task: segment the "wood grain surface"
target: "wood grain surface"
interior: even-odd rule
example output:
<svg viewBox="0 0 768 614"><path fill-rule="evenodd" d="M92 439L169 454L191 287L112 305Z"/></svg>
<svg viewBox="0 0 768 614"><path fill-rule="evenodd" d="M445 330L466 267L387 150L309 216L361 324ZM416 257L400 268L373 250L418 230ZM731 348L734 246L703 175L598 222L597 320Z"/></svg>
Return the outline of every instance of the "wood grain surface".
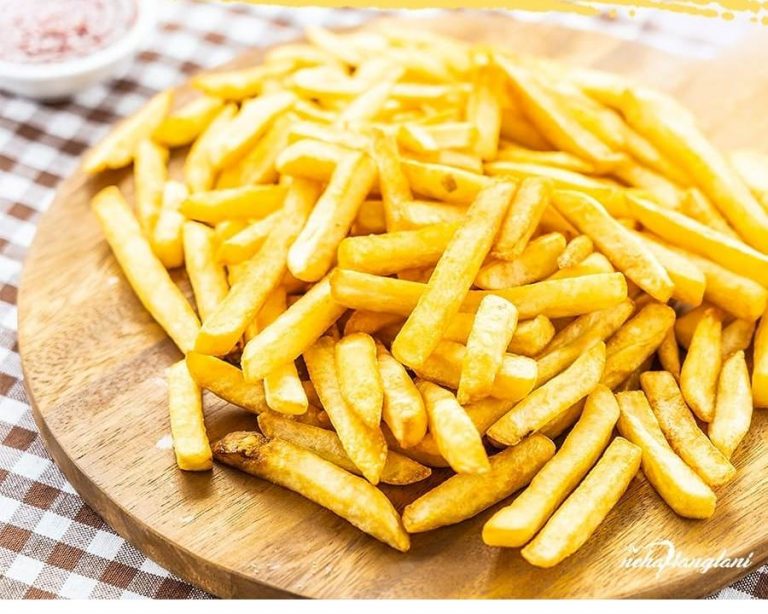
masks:
<svg viewBox="0 0 768 614"><path fill-rule="evenodd" d="M739 477L719 491L716 515L706 522L680 519L659 498L641 475L583 550L552 570L539 570L527 564L516 550L490 549L481 542L481 527L496 508L458 525L414 536L411 552L402 555L366 536L338 517L291 492L219 465L210 473L194 474L177 471L170 443L164 370L181 356L131 293L89 209L89 198L102 186L116 182L130 199L133 192L130 172L116 172L91 180L78 172L61 185L56 200L42 220L24 271L19 302L19 339L27 390L48 449L77 491L115 530L163 566L196 585L221 597L291 596L384 598L425 597L682 597L707 595L745 573L745 569L714 569L705 574L689 569L628 569L621 566L631 549L668 538L685 557L752 554L755 565L768 556L768 412L756 412L752 429L734 457ZM581 65L611 70L671 92L696 112L708 132L723 146L762 146L768 136L768 115L762 110L768 89L768 44L747 40L714 62L693 61L593 33L514 22L507 18L464 15L428 21L428 27L471 40L495 43ZM212 439L234 429L257 427L255 416L207 395L205 416ZM426 487L390 489L386 490L400 509ZM258 61L261 52L253 51L234 62L241 67Z"/></svg>

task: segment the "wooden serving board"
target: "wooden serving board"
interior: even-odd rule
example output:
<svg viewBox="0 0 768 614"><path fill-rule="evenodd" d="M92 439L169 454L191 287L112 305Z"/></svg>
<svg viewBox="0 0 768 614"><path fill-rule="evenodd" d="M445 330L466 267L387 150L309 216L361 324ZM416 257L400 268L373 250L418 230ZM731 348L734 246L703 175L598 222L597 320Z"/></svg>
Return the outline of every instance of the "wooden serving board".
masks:
<svg viewBox="0 0 768 614"><path fill-rule="evenodd" d="M163 566L196 585L221 597L291 596L380 598L515 597L680 597L707 595L745 573L744 569L714 569L705 574L689 569L626 569L620 565L632 548L667 539L686 557L752 555L754 565L768 556L768 412L756 412L753 428L734 457L739 476L720 492L716 515L707 522L684 520L672 513L640 475L584 549L554 569L540 570L528 565L515 550L493 549L481 544L481 528L494 509L462 524L415 536L410 553L400 554L363 534L339 518L294 493L219 465L210 473L195 474L178 471L170 448L164 370L181 355L139 304L117 266L89 208L89 197L106 184L117 183L130 198L133 192L130 172L117 172L91 180L78 172L61 184L57 198L41 222L24 271L19 304L19 337L27 390L48 449L78 492L115 530ZM505 18L463 14L428 22L428 27L471 40L495 43L581 65L611 70L671 92L699 114L707 131L723 146L760 146L768 136L768 122L763 95L768 93L768 44L744 43L716 61L703 62L667 55L650 48L588 32L514 22ZM256 417L212 397L206 397L209 435L214 439L233 429L256 428ZM419 494L419 490L390 488L386 491L400 508ZM233 62L237 67L259 62L260 52L254 50Z"/></svg>

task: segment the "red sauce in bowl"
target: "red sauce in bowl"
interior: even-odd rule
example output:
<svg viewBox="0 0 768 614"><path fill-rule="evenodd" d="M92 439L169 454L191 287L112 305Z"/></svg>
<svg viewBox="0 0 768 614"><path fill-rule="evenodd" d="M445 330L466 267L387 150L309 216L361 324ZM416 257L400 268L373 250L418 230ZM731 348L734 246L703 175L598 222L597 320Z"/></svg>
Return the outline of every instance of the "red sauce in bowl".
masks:
<svg viewBox="0 0 768 614"><path fill-rule="evenodd" d="M137 8L135 0L0 0L0 61L17 63L38 64L59 62L79 58L106 47L117 41L132 28L136 20Z"/></svg>

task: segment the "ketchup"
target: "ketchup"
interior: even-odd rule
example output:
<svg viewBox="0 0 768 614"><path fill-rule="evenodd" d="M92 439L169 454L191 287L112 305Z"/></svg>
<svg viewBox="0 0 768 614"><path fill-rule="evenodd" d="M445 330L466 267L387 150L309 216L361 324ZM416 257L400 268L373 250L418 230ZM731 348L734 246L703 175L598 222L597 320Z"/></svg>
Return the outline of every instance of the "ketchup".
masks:
<svg viewBox="0 0 768 614"><path fill-rule="evenodd" d="M116 42L133 27L136 17L137 9L135 0L0 0L0 61L37 64L58 62L82 57Z"/></svg>

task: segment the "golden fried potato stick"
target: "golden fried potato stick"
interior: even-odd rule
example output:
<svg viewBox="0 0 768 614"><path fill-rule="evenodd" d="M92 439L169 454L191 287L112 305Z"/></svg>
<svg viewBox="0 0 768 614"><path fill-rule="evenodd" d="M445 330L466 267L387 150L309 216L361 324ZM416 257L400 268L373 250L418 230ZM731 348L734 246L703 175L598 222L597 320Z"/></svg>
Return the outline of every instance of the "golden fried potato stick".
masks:
<svg viewBox="0 0 768 614"><path fill-rule="evenodd" d="M629 186L643 191L656 202L673 209L678 209L683 193L679 187L662 175L630 159L620 164L612 171L613 175Z"/></svg>
<svg viewBox="0 0 768 614"><path fill-rule="evenodd" d="M569 241L562 253L558 256L557 263L559 269L566 269L578 265L594 253L594 243L588 236L581 234Z"/></svg>
<svg viewBox="0 0 768 614"><path fill-rule="evenodd" d="M185 223L183 227L183 236L184 258L188 277L193 290L198 312L203 321L214 311L224 298L229 290L226 274L222 265L216 261L214 253L215 248L213 232L209 227L199 223L190 221Z"/></svg>
<svg viewBox="0 0 768 614"><path fill-rule="evenodd" d="M153 252L129 206L117 187L111 185L97 193L91 201L92 208L117 261L138 298L152 316L184 353L191 350L200 327L199 321L193 309Z"/></svg>
<svg viewBox="0 0 768 614"><path fill-rule="evenodd" d="M504 357L517 325L517 311L513 304L500 297L488 295L481 301L468 337L462 364L460 378L456 396L461 405L492 395L495 380L503 362Z"/></svg>
<svg viewBox="0 0 768 614"><path fill-rule="evenodd" d="M490 471L480 474L458 474L451 477L407 506L403 513L403 522L408 533L417 533L457 523L472 517L505 498L526 485L555 453L555 446L549 439L540 435L534 435L517 445L490 457Z"/></svg>
<svg viewBox="0 0 768 614"><path fill-rule="evenodd" d="M573 191L554 191L552 202L561 214L582 233L588 235L599 249L611 262L615 267L646 292L661 302L667 302L671 297L674 290L674 285L670 277L654 255L628 230L615 220L596 200L585 194Z"/></svg>
<svg viewBox="0 0 768 614"><path fill-rule="evenodd" d="M505 260L510 260L520 256L536 230L543 215L549 204L549 199L552 186L550 180L534 177L523 179L508 210L491 251L493 257Z"/></svg>
<svg viewBox="0 0 768 614"><path fill-rule="evenodd" d="M566 239L561 233L550 233L539 237L531 241L519 256L511 260L492 261L481 268L475 281L475 285L483 289L492 290L524 285L540 281L550 276L558 270L558 259L566 246Z"/></svg>
<svg viewBox="0 0 768 614"><path fill-rule="evenodd" d="M521 550L521 555L530 563L538 567L553 567L578 550L592 535L620 499L639 470L642 456L641 448L618 436L608 447L600 459L587 475L582 482L550 519L538 535L526 546Z"/></svg>
<svg viewBox="0 0 768 614"><path fill-rule="evenodd" d="M249 324L260 310L269 295L281 282L286 272L286 256L292 243L299 234L318 196L319 185L298 179L291 184L282 209L280 219L272 230L258 254L251 258L247 263L242 276L235 281L227 295L213 314L205 321L196 341L196 351L216 355L224 355L231 351ZM272 365L274 367L296 359L298 354ZM244 366L247 377L250 370ZM265 376L271 369L260 376Z"/></svg>
<svg viewBox="0 0 768 614"><path fill-rule="evenodd" d="M294 143L282 150L278 155L275 163L277 171L281 174L315 180L324 183L328 182L341 159L352 154L362 152L353 152L343 146L314 140L305 139Z"/></svg>
<svg viewBox="0 0 768 614"><path fill-rule="evenodd" d="M341 393L348 406L352 408L369 428L377 428L381 421L384 398L383 382L379 372L376 343L371 336L365 333L354 333L341 338L335 347L335 354L336 366Z"/></svg>
<svg viewBox="0 0 768 614"><path fill-rule="evenodd" d="M667 333L673 327L675 320L675 311L670 307L656 303L650 303L642 308L636 315L622 326L609 340L606 347L606 360L605 369L601 382L613 390L620 385L650 356L658 349Z"/></svg>
<svg viewBox="0 0 768 614"><path fill-rule="evenodd" d="M190 374L200 387L211 392L222 399L256 414L269 410L266 403L263 385L261 380L253 383L245 383L241 370L218 358L194 352L189 352L186 357L187 368Z"/></svg>
<svg viewBox="0 0 768 614"><path fill-rule="evenodd" d="M589 394L600 381L605 363L605 343L599 342L591 347L585 352L566 369L527 396L488 429L487 435L495 441L508 446L515 446L526 436L539 430L574 404Z"/></svg>
<svg viewBox="0 0 768 614"><path fill-rule="evenodd" d="M628 194L627 199L632 214L644 227L669 243L710 259L714 262L735 273L744 275L765 286L768 286L768 256L753 249L737 240L718 232L675 211L663 208L647 200Z"/></svg>
<svg viewBox="0 0 768 614"><path fill-rule="evenodd" d="M547 346L544 353L550 353L570 344L597 327L603 328L607 331L612 329L613 325L607 323L615 320L620 321L624 320L635 311L635 303L630 299L626 299L613 307L589 312L576 318L558 331ZM625 318L624 314L628 314Z"/></svg>
<svg viewBox="0 0 768 614"><path fill-rule="evenodd" d="M506 183L498 183L483 190L470 207L466 223L455 233L439 260L424 292L392 344L392 353L401 362L411 367L417 367L423 364L439 342L443 330L458 311L464 298L490 249L514 193L515 185Z"/></svg>
<svg viewBox="0 0 768 614"><path fill-rule="evenodd" d="M707 280L704 273L691 259L647 234L629 231L644 244L644 245L657 259L666 270L674 285L672 298L692 306L697 306L702 303L707 285Z"/></svg>
<svg viewBox="0 0 768 614"><path fill-rule="evenodd" d="M192 85L210 96L231 101L239 101L251 98L261 93L265 82L275 78L281 78L287 75L295 66L294 62L281 60L241 69L203 73L192 78Z"/></svg>
<svg viewBox="0 0 768 614"><path fill-rule="evenodd" d="M413 229L440 223L461 223L465 222L467 207L429 201L414 200L407 203L403 213L402 224L403 229Z"/></svg>
<svg viewBox="0 0 768 614"><path fill-rule="evenodd" d="M512 143L537 151L544 151L552 149L552 147L541 134L522 113L521 109L514 107L507 106L502 109L502 118L500 132L501 137Z"/></svg>
<svg viewBox="0 0 768 614"><path fill-rule="evenodd" d="M502 85L501 76L497 67L490 63L490 57L485 57L483 63L476 68L466 110L467 119L475 128L477 137L474 143L474 149L483 160L491 160L495 158L498 147L501 125L501 91Z"/></svg>
<svg viewBox="0 0 768 614"><path fill-rule="evenodd" d="M348 335L360 332L372 335L376 333L387 326L401 324L404 322L404 318L396 314L359 310L353 312L347 319L344 325L343 334Z"/></svg>
<svg viewBox="0 0 768 614"><path fill-rule="evenodd" d="M508 354L504 354L499 368L496 372L489 395L497 399L518 400L526 396L534 386L537 374L536 362L530 358ZM414 369L415 373L424 379L435 382L447 387L457 389L459 385L466 352L465 346L454 342L442 340L422 366Z"/></svg>
<svg viewBox="0 0 768 614"><path fill-rule="evenodd" d="M728 325L724 327L722 331L721 342L722 355L724 359L739 351L746 351L751 344L757 324L756 322L742 319L736 319Z"/></svg>
<svg viewBox="0 0 768 614"><path fill-rule="evenodd" d="M367 151L372 141L372 137L353 131L342 130L336 127L317 122L307 121L296 121L291 124L288 137L289 144L307 140L313 142L318 141L332 145L336 145L350 149L362 151ZM372 134L379 130L375 127L370 130Z"/></svg>
<svg viewBox="0 0 768 614"><path fill-rule="evenodd" d="M402 448L409 448L419 443L424 437L427 430L428 418L423 399L412 379L404 367L392 357L383 345L377 343L377 357L379 373L383 386L384 395L383 400L382 417L394 437Z"/></svg>
<svg viewBox="0 0 768 614"><path fill-rule="evenodd" d="M172 90L167 90L157 94L135 113L121 121L107 136L85 154L82 165L83 170L88 174L95 174L108 169L118 169L129 165L134 159L138 144L142 141L149 138L165 118L170 108L173 94Z"/></svg>
<svg viewBox="0 0 768 614"><path fill-rule="evenodd" d="M542 135L559 150L569 152L592 162L600 169L609 169L622 159L622 155L613 151L597 137L578 122L569 108L563 105L561 100L533 74L499 54L494 54L494 60L507 76L516 96L526 115Z"/></svg>
<svg viewBox="0 0 768 614"><path fill-rule="evenodd" d="M207 127L220 111L225 103L220 98L208 96L199 96L177 109L171 111L154 131L152 135L153 140L167 147L178 147L188 145L194 141Z"/></svg>
<svg viewBox="0 0 768 614"><path fill-rule="evenodd" d="M331 268L335 260L338 246L348 233L360 206L370 191L376 176L376 168L371 159L365 154L349 154L340 160L328 184L309 215L305 224L288 251L287 263L288 268L295 277L304 281L316 281L323 277Z"/></svg>
<svg viewBox="0 0 768 614"><path fill-rule="evenodd" d="M663 369L671 373L677 382L680 380L681 366L680 352L674 330L674 328L670 328L659 347L657 353L660 363Z"/></svg>
<svg viewBox="0 0 768 614"><path fill-rule="evenodd" d="M181 211L187 218L215 225L226 220L239 219L247 220L263 218L280 209L283 204L287 191L285 186L274 184L270 185L260 185L192 193L182 205Z"/></svg>
<svg viewBox="0 0 768 614"><path fill-rule="evenodd" d="M752 380L752 392L755 407L768 407L768 319L764 315L760 320L754 340Z"/></svg>
<svg viewBox="0 0 768 614"><path fill-rule="evenodd" d="M243 263L257 254L281 217L282 213L278 210L260 219L252 222L234 234L219 241L216 253L217 259L222 263L228 265Z"/></svg>
<svg viewBox="0 0 768 614"><path fill-rule="evenodd" d="M387 446L379 427L370 427L362 419L344 400L340 388L334 354L334 340L329 337L322 337L305 350L303 356L312 382L325 410L329 417L346 453L360 470L363 476L374 484L378 483L387 457Z"/></svg>
<svg viewBox="0 0 768 614"><path fill-rule="evenodd" d="M370 153L375 163L377 168L385 218L386 229L390 231L396 231L404 228L407 203L413 200L413 195L402 165L395 136L380 129L374 129L372 133L372 142L370 148Z"/></svg>
<svg viewBox="0 0 768 614"><path fill-rule="evenodd" d="M386 232L387 228L383 202L379 200L368 199L361 204L354 222L350 230L350 236L363 236L373 234L381 234Z"/></svg>
<svg viewBox="0 0 768 614"><path fill-rule="evenodd" d="M334 432L320 427L302 423L274 412L265 412L259 415L258 423L261 431L267 439L281 439L306 449L349 472L360 476L360 471L347 455L338 437ZM381 477L382 484L405 485L422 481L431 475L430 469L407 457L390 450Z"/></svg>
<svg viewBox="0 0 768 614"><path fill-rule="evenodd" d="M404 532L399 515L385 495L365 480L346 471L312 452L281 439L266 440L260 433L233 432L213 444L213 453L216 460L299 493L347 520L358 528L396 549L404 552L410 548L408 535Z"/></svg>
<svg viewBox="0 0 768 614"><path fill-rule="evenodd" d="M571 278L597 274L612 273L616 271L606 257L598 252L590 254L583 260L579 263L570 267L561 269L546 279L550 280L554 280Z"/></svg>
<svg viewBox="0 0 768 614"><path fill-rule="evenodd" d="M297 116L291 113L285 113L278 116L252 149L241 159L235 164L222 170L217 180L216 187L222 189L238 187L255 184L265 184L274 183L278 177L276 166L277 155L288 146L289 131Z"/></svg>
<svg viewBox="0 0 768 614"><path fill-rule="evenodd" d="M725 360L719 377L715 409L713 419L708 428L708 434L709 438L725 457L730 459L740 443L749 430L753 411L753 405L749 374L743 351L739 350Z"/></svg>
<svg viewBox="0 0 768 614"><path fill-rule="evenodd" d="M538 316L534 319L518 322L511 340L506 349L508 353L531 357L537 355L549 342L555 334L554 327L549 319L544 316ZM455 342L466 345L476 315L469 313L458 313L451 321L443 336L443 340ZM391 314L382 314L392 318Z"/></svg>
<svg viewBox="0 0 768 614"><path fill-rule="evenodd" d="M739 236L728 223L719 211L699 189L695 188L688 188L679 203L679 210L687 216L714 230L727 235L741 242L741 240Z"/></svg>
<svg viewBox="0 0 768 614"><path fill-rule="evenodd" d="M212 454L203 418L202 395L200 387L190 375L184 359L167 368L170 423L176 462L179 469L190 471L205 471L212 469Z"/></svg>
<svg viewBox="0 0 768 614"><path fill-rule="evenodd" d="M449 203L464 205L468 205L474 202L480 192L494 183L493 179L480 174L448 166L417 161L411 159L401 158L401 167L412 192L433 200Z"/></svg>
<svg viewBox="0 0 768 614"><path fill-rule="evenodd" d="M167 181L163 189L161 207L153 230L150 234L153 250L165 267L169 269L178 267L184 264L183 229L185 218L180 212L181 203L189 196L185 184L174 181Z"/></svg>
<svg viewBox="0 0 768 614"><path fill-rule="evenodd" d="M622 106L627 122L646 137L688 173L699 187L712 201L743 239L751 246L764 252L768 250L768 214L752 195L746 185L724 157L699 130L691 114L672 99L640 89L628 89L624 95Z"/></svg>
<svg viewBox="0 0 768 614"><path fill-rule="evenodd" d="M267 374L264 379L265 396L267 404L272 410L283 414L294 415L304 414L308 407L308 400L297 371L294 361L288 361ZM283 287L278 286L272 292L257 316L258 329L262 329L270 324L287 309L286 292ZM246 337L252 338L247 331Z"/></svg>
<svg viewBox="0 0 768 614"><path fill-rule="evenodd" d="M348 237L340 242L337 253L338 267L372 274L387 275L409 269L435 265L458 228L460 224L437 224L414 230L403 230L368 236Z"/></svg>
<svg viewBox="0 0 768 614"><path fill-rule="evenodd" d="M210 151L210 160L215 168L222 169L232 165L241 160L255 145L271 124L280 114L290 109L296 98L291 92L281 91L260 96L244 102L236 116L231 120L223 131L220 138L215 141Z"/></svg>
<svg viewBox="0 0 768 614"><path fill-rule="evenodd" d="M490 466L482 441L482 437L465 411L451 392L430 382L420 381L416 385L423 398L429 420L429 431L433 438L440 454L457 473L477 474L489 472Z"/></svg>
<svg viewBox="0 0 768 614"><path fill-rule="evenodd" d="M721 347L722 329L722 319L717 310L707 309L697 324L681 369L680 386L685 400L699 419L705 422L711 422L713 415L715 402L717 383L722 363L722 351Z"/></svg>
<svg viewBox="0 0 768 614"><path fill-rule="evenodd" d="M516 306L520 319L528 319L541 315L554 318L575 316L616 305L627 299L627 283L622 273L610 273L539 282L519 287L487 292L470 291L460 308L466 312L473 313L485 295L494 294L504 297ZM336 301L349 308L397 314L407 316L412 312L426 288L426 284L422 283L371 275L350 270L336 269L330 275L331 288Z"/></svg>
<svg viewBox="0 0 768 614"><path fill-rule="evenodd" d="M641 384L662 431L673 449L708 485L716 487L725 484L735 476L735 469L724 455L719 451L699 428L692 413L686 405L680 390L671 374L663 371L648 371L641 376Z"/></svg>
<svg viewBox="0 0 768 614"><path fill-rule="evenodd" d="M217 141L222 137L227 127L237 113L237 106L231 103L224 106L192 145L184 161L183 170L184 181L192 193L210 190L214 185L216 177L216 170L210 160L210 154Z"/></svg>
<svg viewBox="0 0 768 614"><path fill-rule="evenodd" d="M618 430L622 435L642 449L642 470L647 479L662 498L678 515L688 518L705 519L711 517L715 510L716 498L712 489L672 450L664 435L643 391L620 392L617 397L621 412L618 423Z"/></svg>
<svg viewBox="0 0 768 614"><path fill-rule="evenodd" d="M594 164L567 152L530 149L513 143L503 142L500 147L495 158L496 161L504 161L553 167L584 174L593 174L596 170Z"/></svg>
<svg viewBox="0 0 768 614"><path fill-rule="evenodd" d="M583 413L557 453L532 480L529 486L508 506L501 509L484 525L482 535L484 543L491 546L520 547L529 542L586 474L603 452L611 439L614 427L619 416L619 407L611 391L599 384L587 398Z"/></svg>
<svg viewBox="0 0 768 614"><path fill-rule="evenodd" d="M135 149L134 160L135 209L137 218L145 234L151 237L153 233L162 205L164 187L168 176L168 150L164 147L149 139L145 139L138 142Z"/></svg>

